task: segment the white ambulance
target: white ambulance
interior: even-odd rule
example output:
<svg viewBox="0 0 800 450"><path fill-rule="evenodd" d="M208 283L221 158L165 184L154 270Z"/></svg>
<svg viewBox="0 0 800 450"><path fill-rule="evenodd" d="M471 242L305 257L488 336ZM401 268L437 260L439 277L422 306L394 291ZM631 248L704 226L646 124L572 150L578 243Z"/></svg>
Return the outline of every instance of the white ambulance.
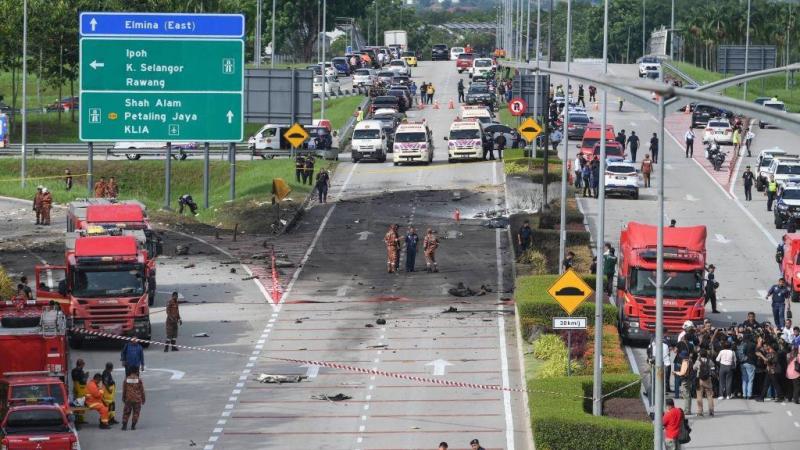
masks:
<svg viewBox="0 0 800 450"><path fill-rule="evenodd" d="M432 139L432 134L425 120L417 121L404 120L397 128L394 138L393 149L393 160L395 167L401 163L418 162L429 164L433 161L433 155L434 149Z"/></svg>
<svg viewBox="0 0 800 450"><path fill-rule="evenodd" d="M460 117L463 119L476 119L481 122L485 126L487 126L493 122L492 114L488 108L488 107L481 105L462 105Z"/></svg>
<svg viewBox="0 0 800 450"><path fill-rule="evenodd" d="M478 159L483 158L483 149L486 144L483 129L481 122L474 118L462 119L458 118L450 125L449 135L443 138L448 142L448 162L464 159Z"/></svg>

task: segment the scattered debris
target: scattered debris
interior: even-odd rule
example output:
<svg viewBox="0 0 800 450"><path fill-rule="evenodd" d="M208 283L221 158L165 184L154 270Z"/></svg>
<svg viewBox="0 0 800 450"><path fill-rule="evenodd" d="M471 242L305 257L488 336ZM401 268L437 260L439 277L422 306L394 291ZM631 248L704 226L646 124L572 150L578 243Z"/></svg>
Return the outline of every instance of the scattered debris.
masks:
<svg viewBox="0 0 800 450"><path fill-rule="evenodd" d="M195 266L196 265L192 263L184 266L182 267L185 269L194 268Z"/></svg>
<svg viewBox="0 0 800 450"><path fill-rule="evenodd" d="M258 275L255 275L247 277L240 279L243 281L257 279L259 279L259 277Z"/></svg>
<svg viewBox="0 0 800 450"><path fill-rule="evenodd" d="M188 255L189 253L189 245L179 244L175 246L175 255Z"/></svg>
<svg viewBox="0 0 800 450"><path fill-rule="evenodd" d="M228 320L221 320L220 323L229 323L232 321Z"/></svg>
<svg viewBox="0 0 800 450"><path fill-rule="evenodd" d="M224 261L219 263L222 265L228 265L235 264L239 264L239 261L235 261L235 260L233 261Z"/></svg>
<svg viewBox="0 0 800 450"><path fill-rule="evenodd" d="M368 324L365 324L365 327L369 328L373 328L374 326L374 325L370 323L366 323Z"/></svg>
<svg viewBox="0 0 800 450"><path fill-rule="evenodd" d="M378 345L373 345L367 346L367 348L374 349L384 349L388 348L388 344L376 344Z"/></svg>
<svg viewBox="0 0 800 450"><path fill-rule="evenodd" d="M466 297L473 296L477 293L471 289L463 284L463 282L459 282L457 287L448 289L448 294L459 297Z"/></svg>
<svg viewBox="0 0 800 450"><path fill-rule="evenodd" d="M348 400L353 398L350 396L346 395L342 393L339 393L333 396L325 394L312 395L311 397L312 399L328 401L335 402Z"/></svg>
<svg viewBox="0 0 800 450"><path fill-rule="evenodd" d="M292 262L286 259L277 259L276 257L275 263L275 267L278 268L290 268L295 267L295 263Z"/></svg>
<svg viewBox="0 0 800 450"><path fill-rule="evenodd" d="M482 226L489 228L499 228L503 229L509 227L509 219L506 217L496 217L482 222Z"/></svg>
<svg viewBox="0 0 800 450"><path fill-rule="evenodd" d="M208 333L206 332L199 332L201 333L197 333L193 334L193 337L210 337Z"/></svg>
<svg viewBox="0 0 800 450"><path fill-rule="evenodd" d="M376 320L376 323L379 325L384 325L386 324L386 320L382 318L380 318Z"/></svg>
<svg viewBox="0 0 800 450"><path fill-rule="evenodd" d="M236 269L237 268L230 268L230 273L235 274L237 272Z"/></svg>
<svg viewBox="0 0 800 450"><path fill-rule="evenodd" d="M450 306L449 308L441 312L446 313L453 313L458 312L458 309L456 307Z"/></svg>
<svg viewBox="0 0 800 450"><path fill-rule="evenodd" d="M298 383L307 378L307 375L286 375L270 374L262 373L257 376L256 381L263 383L277 384L290 383Z"/></svg>

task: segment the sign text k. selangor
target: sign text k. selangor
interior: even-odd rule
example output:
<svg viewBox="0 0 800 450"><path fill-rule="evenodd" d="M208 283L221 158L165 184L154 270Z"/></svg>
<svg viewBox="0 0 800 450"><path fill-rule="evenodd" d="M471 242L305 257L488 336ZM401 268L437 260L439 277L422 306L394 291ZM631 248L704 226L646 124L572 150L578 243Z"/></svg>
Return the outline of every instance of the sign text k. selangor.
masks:
<svg viewBox="0 0 800 450"><path fill-rule="evenodd" d="M81 40L80 45L80 139L84 141L181 141L226 142L242 141L243 136L244 36L244 19L242 15L209 14L131 13L86 13L80 15Z"/></svg>

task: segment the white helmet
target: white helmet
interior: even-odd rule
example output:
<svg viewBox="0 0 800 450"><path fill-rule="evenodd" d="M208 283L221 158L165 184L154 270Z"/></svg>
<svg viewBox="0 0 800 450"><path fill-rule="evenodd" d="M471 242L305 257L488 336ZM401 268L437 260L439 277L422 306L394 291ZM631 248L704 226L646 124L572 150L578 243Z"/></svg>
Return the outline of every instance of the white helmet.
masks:
<svg viewBox="0 0 800 450"><path fill-rule="evenodd" d="M690 320L686 320L683 325L682 328L685 330L687 330L691 328L694 328L694 323Z"/></svg>
<svg viewBox="0 0 800 450"><path fill-rule="evenodd" d="M42 193L47 193L48 191L48 189L43 187L42 189Z"/></svg>

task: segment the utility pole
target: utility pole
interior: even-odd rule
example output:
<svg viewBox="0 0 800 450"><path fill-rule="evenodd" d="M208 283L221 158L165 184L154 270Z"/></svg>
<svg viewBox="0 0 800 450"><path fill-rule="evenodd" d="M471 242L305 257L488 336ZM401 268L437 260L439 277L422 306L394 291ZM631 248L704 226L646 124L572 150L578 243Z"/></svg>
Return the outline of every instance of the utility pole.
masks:
<svg viewBox="0 0 800 450"><path fill-rule="evenodd" d="M530 61L529 55L530 47L530 20L531 0L527 0L527 11L526 30L526 34L525 57L526 63Z"/></svg>
<svg viewBox="0 0 800 450"><path fill-rule="evenodd" d="M551 69L552 55L552 27L553 5L553 0L549 0L548 25L547 46L548 44L548 56L547 67Z"/></svg>
<svg viewBox="0 0 800 450"><path fill-rule="evenodd" d="M604 253L605 237L605 183L598 183L598 216L596 240L597 275L595 289L595 324L593 378L593 415L602 416L602 373L603 309L604 294L603 277L599 268L605 269ZM605 131L607 124L607 90L604 89L602 95L603 106L601 116L600 161L599 174L605 174L606 164L606 144ZM605 0L604 5L603 54L603 75L607 75L608 63L608 26L609 0ZM613 272L607 282L613 286ZM613 292L613 287L609 290Z"/></svg>
<svg viewBox="0 0 800 450"><path fill-rule="evenodd" d="M22 68L22 110L21 139L21 151L22 155L21 164L21 185L23 189L26 185L27 160L27 39L28 17L28 0L23 0L23 45Z"/></svg>
<svg viewBox="0 0 800 450"><path fill-rule="evenodd" d="M570 80L571 78L567 77L564 92L565 105L564 110L564 119L562 143L564 147L563 151L562 166L561 196L560 203L560 228L559 251L559 273L563 273L563 265L566 247L566 214L567 192L567 170L569 139L568 135L569 123ZM566 72L569 73L570 69L572 34L572 20L571 16L572 0L567 0L566 39L566 47L565 51L566 63ZM547 180L544 180L544 188L547 189ZM601 136L605 136L604 131L601 131ZM601 138L601 142L605 139Z"/></svg>
<svg viewBox="0 0 800 450"><path fill-rule="evenodd" d="M326 86L327 78L326 72L327 68L325 61L326 55L326 46L327 42L326 25L327 0L323 0L322 27L322 34L321 32L322 40L322 88L321 101L320 118L325 119L325 105L327 84Z"/></svg>
<svg viewBox="0 0 800 450"><path fill-rule="evenodd" d="M659 141L660 148L659 153L660 159L659 164L658 195L659 215L657 235L657 261L656 284L656 317L654 354L656 375L653 390L656 398L654 409L654 448L659 449L663 448L664 439L662 423L664 404L664 391L663 335L664 321L663 296L664 284L664 189L665 182L664 178L665 174L664 170L666 153L664 149L664 130L665 108L663 94L658 101Z"/></svg>
<svg viewBox="0 0 800 450"><path fill-rule="evenodd" d="M747 0L747 5L746 35L745 57L744 74L746 74L749 72L749 56L750 34L751 3L751 0ZM743 90L743 101L746 101L747 99L748 82L745 80Z"/></svg>
<svg viewBox="0 0 800 450"><path fill-rule="evenodd" d="M671 61L674 61L674 49L675 45L674 44L675 22L675 0L671 0L671 18L669 35L670 49L670 57Z"/></svg>
<svg viewBox="0 0 800 450"><path fill-rule="evenodd" d="M378 0L375 0L375 46L379 45L378 27L379 23L378 14ZM377 54L376 52L376 56L377 58Z"/></svg>
<svg viewBox="0 0 800 450"><path fill-rule="evenodd" d="M274 68L275 59L277 54L276 36L275 23L276 25L276 0L272 0L272 6L271 29L271 62L270 66L273 70Z"/></svg>
<svg viewBox="0 0 800 450"><path fill-rule="evenodd" d="M645 56L647 54L646 49L646 15L645 17L646 11L646 0L642 0L642 56Z"/></svg>
<svg viewBox="0 0 800 450"><path fill-rule="evenodd" d="M256 9L256 20L254 34L254 65L258 68L260 68L261 62L261 51L262 46L261 42L262 38L262 4L263 0L257 0Z"/></svg>

